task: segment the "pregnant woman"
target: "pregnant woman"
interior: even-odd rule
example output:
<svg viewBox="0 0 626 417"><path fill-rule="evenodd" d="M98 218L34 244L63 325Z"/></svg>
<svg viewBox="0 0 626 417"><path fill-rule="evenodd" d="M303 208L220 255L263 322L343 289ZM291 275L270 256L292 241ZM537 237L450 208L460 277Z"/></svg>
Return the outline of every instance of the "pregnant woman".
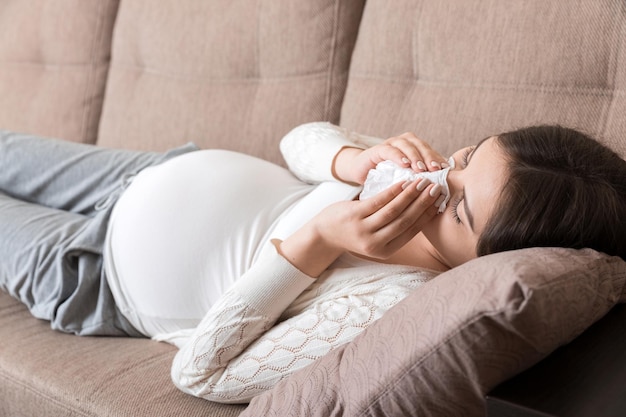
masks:
<svg viewBox="0 0 626 417"><path fill-rule="evenodd" d="M224 150L199 150L192 144L162 154L108 149L0 131L0 287L26 304L34 316L50 321L53 329L83 335L117 335L142 336L172 343L180 348L172 367L172 379L182 390L197 396L220 402L244 402L339 345L348 342L411 291L442 272L483 254L535 246L587 247L626 258L626 162L609 149L580 132L556 126L530 127L489 137L445 159L410 132L382 141L325 123L311 123L294 128L280 143L289 170L252 157ZM418 173L388 186L369 198L358 199L362 186L382 161L391 161L397 171Z"/></svg>

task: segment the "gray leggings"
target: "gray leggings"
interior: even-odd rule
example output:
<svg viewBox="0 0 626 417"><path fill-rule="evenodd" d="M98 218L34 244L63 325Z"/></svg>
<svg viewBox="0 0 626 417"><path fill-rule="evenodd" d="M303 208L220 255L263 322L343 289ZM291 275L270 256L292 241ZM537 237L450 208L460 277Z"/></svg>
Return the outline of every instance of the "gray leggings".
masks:
<svg viewBox="0 0 626 417"><path fill-rule="evenodd" d="M94 146L0 131L0 288L23 302L35 317L50 321L53 329L81 335L140 335L120 313L116 307L104 273L102 255L108 222L114 203L135 174L146 167L158 164L172 157L198 149L192 143L162 154L158 153L107 149Z"/></svg>

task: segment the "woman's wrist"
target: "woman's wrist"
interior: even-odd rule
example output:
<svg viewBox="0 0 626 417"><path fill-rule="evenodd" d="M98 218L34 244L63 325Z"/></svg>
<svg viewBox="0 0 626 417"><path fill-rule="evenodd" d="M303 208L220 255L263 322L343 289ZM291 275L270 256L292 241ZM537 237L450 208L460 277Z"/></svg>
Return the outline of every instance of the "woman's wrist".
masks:
<svg viewBox="0 0 626 417"><path fill-rule="evenodd" d="M360 184L360 181L354 177L353 168L352 170L354 160L364 149L353 147L342 147L333 160L332 169L332 173L334 177L340 181L352 184Z"/></svg>
<svg viewBox="0 0 626 417"><path fill-rule="evenodd" d="M306 275L317 278L344 252L340 249L334 247L326 242L313 224L308 223L283 241L275 243L279 253L295 267Z"/></svg>

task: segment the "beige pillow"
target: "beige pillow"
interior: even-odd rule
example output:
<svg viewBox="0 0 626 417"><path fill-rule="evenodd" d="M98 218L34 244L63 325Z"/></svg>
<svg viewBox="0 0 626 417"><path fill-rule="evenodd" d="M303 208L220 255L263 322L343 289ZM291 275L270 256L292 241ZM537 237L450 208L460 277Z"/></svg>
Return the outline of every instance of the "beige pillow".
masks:
<svg viewBox="0 0 626 417"><path fill-rule="evenodd" d="M274 416L297 415L317 416L346 415L418 415L423 416L485 415L484 395L498 384L536 363L558 347L570 341L611 309L621 299L626 279L626 262L616 257L609 257L591 250L577 250L554 248L533 248L490 255L474 260L443 274L414 292L352 342L334 351L280 383L272 390L254 399L242 416Z"/></svg>

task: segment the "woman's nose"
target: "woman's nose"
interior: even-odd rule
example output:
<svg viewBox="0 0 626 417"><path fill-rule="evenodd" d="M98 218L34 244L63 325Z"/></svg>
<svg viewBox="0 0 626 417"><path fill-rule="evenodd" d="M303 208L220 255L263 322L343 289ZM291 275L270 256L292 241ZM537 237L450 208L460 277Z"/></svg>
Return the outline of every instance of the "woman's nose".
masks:
<svg viewBox="0 0 626 417"><path fill-rule="evenodd" d="M446 179L448 184L449 191L451 196L455 195L463 189L462 180L462 170L456 168L449 171Z"/></svg>

